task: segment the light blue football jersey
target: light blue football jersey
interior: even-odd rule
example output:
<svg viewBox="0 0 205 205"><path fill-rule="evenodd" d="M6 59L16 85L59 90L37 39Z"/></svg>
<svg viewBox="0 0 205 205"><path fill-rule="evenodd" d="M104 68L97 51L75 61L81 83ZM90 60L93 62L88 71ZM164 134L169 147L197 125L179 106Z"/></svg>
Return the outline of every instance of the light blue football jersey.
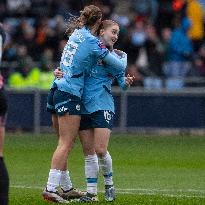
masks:
<svg viewBox="0 0 205 205"><path fill-rule="evenodd" d="M112 68L107 65L101 60L98 61L97 65L94 66L91 70L90 75L86 75L85 78L85 84L82 97L82 102L84 106L83 112L84 114L88 113L92 113L97 111L100 110L108 110L113 112L114 114L114 102L111 91L111 88L113 80L115 77L117 79L118 83L122 89L126 89L125 78L125 69L127 66L127 55L124 53L123 57L118 56L113 50L112 55L113 55L119 59L120 59L123 65L124 66L120 69Z"/></svg>
<svg viewBox="0 0 205 205"><path fill-rule="evenodd" d="M108 49L100 42L98 38L92 35L89 29L84 27L80 29L75 29L75 30L70 37L63 51L60 63L60 67L64 74L63 78L59 79L55 79L53 86L57 86L59 90L72 94L81 98L83 92L84 84L84 79L85 73L89 73L90 69L95 65L97 60L102 59L109 53Z"/></svg>

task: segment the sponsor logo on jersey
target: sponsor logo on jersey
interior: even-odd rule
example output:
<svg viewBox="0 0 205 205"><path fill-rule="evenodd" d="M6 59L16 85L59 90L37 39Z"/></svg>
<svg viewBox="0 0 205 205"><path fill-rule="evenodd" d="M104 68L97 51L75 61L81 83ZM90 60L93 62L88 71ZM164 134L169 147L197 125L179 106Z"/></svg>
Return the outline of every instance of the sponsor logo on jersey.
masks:
<svg viewBox="0 0 205 205"><path fill-rule="evenodd" d="M65 112L69 109L67 108L63 106L64 107L59 108L58 111L59 112Z"/></svg>

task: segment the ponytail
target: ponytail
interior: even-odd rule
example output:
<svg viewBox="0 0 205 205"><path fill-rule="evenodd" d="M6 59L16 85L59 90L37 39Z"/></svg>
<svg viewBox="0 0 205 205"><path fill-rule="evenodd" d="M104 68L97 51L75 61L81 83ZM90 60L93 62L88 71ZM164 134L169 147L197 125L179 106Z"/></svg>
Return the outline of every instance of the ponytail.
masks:
<svg viewBox="0 0 205 205"><path fill-rule="evenodd" d="M69 19L68 26L65 33L66 33L66 35L70 36L76 28L77 29L84 27L82 26L87 26L88 28L92 28L102 17L102 12L97 6L91 5L90 6L86 6L81 12L80 10L80 17L72 17Z"/></svg>

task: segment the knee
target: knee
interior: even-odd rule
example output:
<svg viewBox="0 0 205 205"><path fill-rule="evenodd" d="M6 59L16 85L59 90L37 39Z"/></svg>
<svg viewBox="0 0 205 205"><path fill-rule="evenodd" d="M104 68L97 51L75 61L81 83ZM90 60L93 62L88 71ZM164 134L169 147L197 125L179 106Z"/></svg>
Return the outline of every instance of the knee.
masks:
<svg viewBox="0 0 205 205"><path fill-rule="evenodd" d="M90 147L83 147L83 150L84 156L93 155L95 154L95 149Z"/></svg>
<svg viewBox="0 0 205 205"><path fill-rule="evenodd" d="M95 151L97 155L97 156L101 158L105 156L107 152L107 149L103 147L96 147Z"/></svg>
<svg viewBox="0 0 205 205"><path fill-rule="evenodd" d="M59 141L58 145L59 149L63 150L65 153L69 153L72 149L73 147L73 143L65 142L63 142Z"/></svg>

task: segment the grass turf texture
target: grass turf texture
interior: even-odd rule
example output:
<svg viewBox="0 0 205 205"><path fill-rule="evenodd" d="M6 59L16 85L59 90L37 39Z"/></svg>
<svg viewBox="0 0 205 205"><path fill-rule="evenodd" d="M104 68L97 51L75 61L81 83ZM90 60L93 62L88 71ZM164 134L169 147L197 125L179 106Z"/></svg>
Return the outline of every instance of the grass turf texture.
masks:
<svg viewBox="0 0 205 205"><path fill-rule="evenodd" d="M110 141L109 149L113 159L114 169L114 178L117 195L117 200L111 204L122 205L130 205L139 204L144 205L157 204L161 205L170 204L182 204L186 205L193 204L205 204L205 137L201 136L153 136L119 135L113 135ZM51 157L56 146L57 141L54 135L45 134L41 135L23 134L7 134L5 146L5 158L10 177L10 205L41 205L49 203L42 200L41 194L47 180ZM85 190L84 167L84 161L79 140L77 140L73 151L70 157L70 170L71 178L75 187ZM100 173L99 185L100 195L99 193L100 202L97 204L110 204L104 201L103 194L103 181Z"/></svg>

